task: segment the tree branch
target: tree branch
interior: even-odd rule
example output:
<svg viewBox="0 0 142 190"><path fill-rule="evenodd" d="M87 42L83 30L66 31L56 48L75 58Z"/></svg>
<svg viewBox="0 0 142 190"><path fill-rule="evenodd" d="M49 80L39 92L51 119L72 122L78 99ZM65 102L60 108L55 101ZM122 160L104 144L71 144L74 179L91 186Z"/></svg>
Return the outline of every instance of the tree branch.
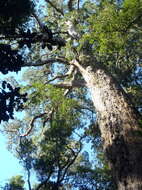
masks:
<svg viewBox="0 0 142 190"><path fill-rule="evenodd" d="M73 155L73 159L69 162L71 163L68 163L65 167L65 169L61 179L60 178L60 183L63 181L66 174L69 168L75 161L78 156L78 155L81 151L82 147L81 140L85 137L81 137L79 140L80 146L78 151L76 154L75 151L71 148L69 148L71 151Z"/></svg>
<svg viewBox="0 0 142 190"><path fill-rule="evenodd" d="M56 7L56 5L55 5L49 0L44 0L52 6L50 7L52 7L63 16L64 16L64 14L62 10Z"/></svg>
<svg viewBox="0 0 142 190"><path fill-rule="evenodd" d="M46 83L49 83L57 79L62 79L69 76L70 75L65 75L67 74L63 75L58 75L53 78L47 81L49 82Z"/></svg>
<svg viewBox="0 0 142 190"><path fill-rule="evenodd" d="M56 84L52 84L55 86L59 88L66 88L64 89L72 88L85 87L85 83L84 80L77 80L72 82L70 81Z"/></svg>
<svg viewBox="0 0 142 190"><path fill-rule="evenodd" d="M77 8L79 11L80 7L80 0L78 0L77 3Z"/></svg>
<svg viewBox="0 0 142 190"><path fill-rule="evenodd" d="M54 112L54 108L53 107L49 113L48 112L48 117L44 120L43 124L43 128L48 120L52 120L52 116Z"/></svg>
<svg viewBox="0 0 142 190"><path fill-rule="evenodd" d="M73 9L73 1L75 0L69 0L68 3L68 7L69 11L72 11Z"/></svg>
<svg viewBox="0 0 142 190"><path fill-rule="evenodd" d="M31 132L34 126L34 124L35 120L44 116L49 113L44 112L46 113L43 113L39 115L36 116L31 120L29 129L26 131L26 133L20 135L20 137L24 137L29 135Z"/></svg>
<svg viewBox="0 0 142 190"><path fill-rule="evenodd" d="M32 13L33 16L36 20L41 29L42 29L44 25L43 26L43 22L42 24L40 20L38 17L35 13Z"/></svg>
<svg viewBox="0 0 142 190"><path fill-rule="evenodd" d="M36 66L34 67L38 66L42 66L47 64L51 64L56 62L64 64L69 64L67 60L65 58L61 58L57 57L59 58L49 58L45 60L44 61L40 60L35 63L26 63L22 66L24 67L31 66Z"/></svg>
<svg viewBox="0 0 142 190"><path fill-rule="evenodd" d="M131 21L128 25L125 30L126 32L129 28L130 30L130 27L138 21L139 21L139 20L142 16L142 14L139 15Z"/></svg>
<svg viewBox="0 0 142 190"><path fill-rule="evenodd" d="M40 188L44 185L46 185L49 180L51 176L52 172L50 170L50 172L46 180L45 180L38 185L35 190L40 190Z"/></svg>
<svg viewBox="0 0 142 190"><path fill-rule="evenodd" d="M70 76L72 76L72 79L70 81L71 85L75 80L75 76L76 78L77 71L73 65L71 65L69 71L66 73ZM70 92L72 88L70 88L68 89L64 92L65 97L69 92Z"/></svg>
<svg viewBox="0 0 142 190"><path fill-rule="evenodd" d="M75 68L73 65L71 65L67 73L63 75L58 75L53 78L47 81L49 82L46 83L49 83L57 79L63 79L63 78L72 76Z"/></svg>

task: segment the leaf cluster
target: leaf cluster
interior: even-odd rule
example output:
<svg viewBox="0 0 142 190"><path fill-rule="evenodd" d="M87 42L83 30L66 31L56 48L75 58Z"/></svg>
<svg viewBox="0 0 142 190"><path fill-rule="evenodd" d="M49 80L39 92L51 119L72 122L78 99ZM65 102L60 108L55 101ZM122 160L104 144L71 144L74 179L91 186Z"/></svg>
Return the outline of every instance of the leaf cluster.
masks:
<svg viewBox="0 0 142 190"><path fill-rule="evenodd" d="M34 9L34 5L32 1L28 0L1 0L0 3L0 33L5 34L10 32L15 31L16 27L18 27L20 26L28 20L30 15L33 13Z"/></svg>
<svg viewBox="0 0 142 190"><path fill-rule="evenodd" d="M128 33L135 25L140 23L141 17L142 4L141 1L135 0L125 0L120 9L116 4L110 3L106 1L105 2L101 8L101 10L98 10L94 15L89 18L89 22L91 23L91 28L92 32L91 35L90 42L94 44L94 49L101 53L112 53L120 51L123 51L127 43L129 37Z"/></svg>
<svg viewBox="0 0 142 190"><path fill-rule="evenodd" d="M7 74L9 71L13 72L11 71L17 72L21 70L21 68L24 64L24 62L21 55L19 55L17 50L12 50L10 45L6 44L0 44L0 70L3 74Z"/></svg>
<svg viewBox="0 0 142 190"><path fill-rule="evenodd" d="M13 114L14 116L14 107L17 110L22 109L23 103L27 101L27 97L26 99L27 94L26 93L24 94L20 94L20 89L19 87L15 88L13 88L10 84L5 81L3 81L2 84L3 89L1 89L0 96L0 108L1 106L0 115L0 122L3 121L8 121L10 119L14 119Z"/></svg>

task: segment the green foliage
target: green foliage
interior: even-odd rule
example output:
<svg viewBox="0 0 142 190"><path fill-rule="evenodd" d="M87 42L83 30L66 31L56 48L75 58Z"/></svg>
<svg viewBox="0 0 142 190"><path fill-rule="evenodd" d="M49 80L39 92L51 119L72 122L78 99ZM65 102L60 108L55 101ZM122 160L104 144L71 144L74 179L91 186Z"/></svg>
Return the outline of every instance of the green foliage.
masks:
<svg viewBox="0 0 142 190"><path fill-rule="evenodd" d="M27 103L28 107L29 105L34 107L37 106L42 105L43 110L50 110L50 108L54 108L58 113L58 120L62 120L62 118L65 118L70 122L74 123L75 120L77 122L76 118L74 121L75 116L77 119L77 115L80 113L75 113L75 107L77 107L78 103L76 100L66 97L64 97L64 90L54 87L53 85L45 84L41 82L36 82L22 89L25 91L29 90L29 100Z"/></svg>
<svg viewBox="0 0 142 190"><path fill-rule="evenodd" d="M91 28L92 32L90 36L90 42L94 44L94 49L98 51L98 52L102 54L105 53L112 53L120 51L123 53L124 49L125 48L129 38L128 31L129 33L130 29L134 28L135 25L140 23L142 7L142 2L138 0L125 0L120 9L117 5L110 2L110 3L106 1L103 5L100 10L97 11L94 15L89 18L89 22L91 23Z"/></svg>
<svg viewBox="0 0 142 190"><path fill-rule="evenodd" d="M6 190L24 190L24 185L25 183L22 176L18 175L17 176L13 176L9 181L10 182L6 184L4 188Z"/></svg>

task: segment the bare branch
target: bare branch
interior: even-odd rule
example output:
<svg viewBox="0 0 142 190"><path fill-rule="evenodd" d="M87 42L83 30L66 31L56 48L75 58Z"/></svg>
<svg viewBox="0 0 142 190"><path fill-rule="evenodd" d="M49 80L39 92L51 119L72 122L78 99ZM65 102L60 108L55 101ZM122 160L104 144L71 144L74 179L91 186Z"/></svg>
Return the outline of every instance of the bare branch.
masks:
<svg viewBox="0 0 142 190"><path fill-rule="evenodd" d="M42 29L44 25L43 26L43 22L42 24L40 20L38 17L35 13L32 14L33 16L36 20L41 29Z"/></svg>
<svg viewBox="0 0 142 190"><path fill-rule="evenodd" d="M79 105L75 106L75 109L79 110L77 111L83 110L87 110L91 112L92 113L94 113L94 108L93 107L91 108L87 106L86 106Z"/></svg>
<svg viewBox="0 0 142 190"><path fill-rule="evenodd" d="M74 81L75 81L77 73L77 71L73 65L71 65L69 71L67 73L70 75L72 75L72 80L71 78L70 82L72 85ZM67 89L64 93L65 96L70 92L72 88L68 88L70 89Z"/></svg>
<svg viewBox="0 0 142 190"><path fill-rule="evenodd" d="M68 76L69 75L58 75L56 76L50 80L48 80L48 84L49 83L57 79L62 79Z"/></svg>
<svg viewBox="0 0 142 190"><path fill-rule="evenodd" d="M68 71L65 75L58 75L53 78L50 80L48 80L48 84L49 83L57 79L62 79L66 77L72 76L73 73L75 68L73 65L71 65Z"/></svg>
<svg viewBox="0 0 142 190"><path fill-rule="evenodd" d="M49 113L44 112L46 113L43 113L39 115L36 116L31 120L29 129L26 131L27 132L21 135L20 136L20 137L24 137L29 135L31 132L34 126L34 124L35 120L44 116Z"/></svg>
<svg viewBox="0 0 142 190"><path fill-rule="evenodd" d="M71 76L73 73L75 69L74 65L70 65L70 67L67 73L65 74Z"/></svg>
<svg viewBox="0 0 142 190"><path fill-rule="evenodd" d="M54 108L53 107L49 113L48 112L48 117L44 120L43 124L43 128L44 127L46 123L50 120L51 121L52 120L52 116L54 112Z"/></svg>
<svg viewBox="0 0 142 190"><path fill-rule="evenodd" d="M47 64L51 64L56 62L64 64L69 64L67 60L65 58L61 58L57 57L59 58L49 58L45 60L44 61L40 60L35 63L26 63L22 66L24 67L31 66L36 66L34 67L38 66L42 66Z"/></svg>
<svg viewBox="0 0 142 190"><path fill-rule="evenodd" d="M50 7L52 7L63 16L64 16L64 14L62 10L56 7L56 5L55 5L49 0L44 0L52 6Z"/></svg>
<svg viewBox="0 0 142 190"><path fill-rule="evenodd" d="M70 81L56 84L52 84L55 86L59 88L66 88L64 89L72 88L85 87L86 82L85 84L84 80L77 80L72 82Z"/></svg>
<svg viewBox="0 0 142 190"><path fill-rule="evenodd" d="M81 64L80 64L78 60L75 59L71 61L70 64L75 65L73 66L77 67L77 69L81 72L85 71L84 70L84 69ZM86 70L86 72L87 72L87 71Z"/></svg>

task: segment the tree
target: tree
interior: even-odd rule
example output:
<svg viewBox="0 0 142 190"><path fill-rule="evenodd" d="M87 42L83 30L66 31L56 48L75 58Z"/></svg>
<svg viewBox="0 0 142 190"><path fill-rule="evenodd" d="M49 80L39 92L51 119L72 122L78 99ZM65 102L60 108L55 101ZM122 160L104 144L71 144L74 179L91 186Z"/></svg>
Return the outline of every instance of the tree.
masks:
<svg viewBox="0 0 142 190"><path fill-rule="evenodd" d="M8 182L3 189L6 190L24 190L24 186L23 188L25 182L24 181L22 178L22 176L18 175L13 177L9 180L9 184Z"/></svg>
<svg viewBox="0 0 142 190"><path fill-rule="evenodd" d="M24 66L45 66L47 77L47 83L52 83L54 86L66 89L64 95L69 96L73 92L75 87L80 88L86 86L90 91L95 109L97 113L98 123L104 143L103 147L107 157L109 164L112 169L112 173L119 190L142 189L142 160L141 153L142 149L141 126L141 116L140 118L141 104L138 99L139 109L136 109L128 95L128 90L132 89L129 93L134 96L134 92L141 89L140 75L135 72L141 65L141 21L142 17L141 12L142 2L138 0L132 0L116 1L118 0L106 1L107 0L93 2L89 1L80 2L71 0L67 1L55 1L45 0L47 7L47 15L50 20L43 19L43 23L41 23L38 13L33 15L39 25L39 28L33 28L36 32L28 30L24 31L19 30L9 34L4 34L2 39L7 40L16 40L19 49L26 47L30 50L34 50L34 53L41 52L42 47L44 51L44 57L39 53L41 59L29 55L30 62L25 60ZM62 70L58 72L57 68L54 64L57 63L63 65ZM52 109L55 109L54 104Z"/></svg>
<svg viewBox="0 0 142 190"><path fill-rule="evenodd" d="M78 102L71 98L63 96L63 89L57 89L49 85L45 85L44 76L39 75L43 72L36 70L36 77L33 69L29 72L31 80L28 77L29 85L23 88L29 93L29 98L25 105L26 109L26 115L19 121L13 121L3 127L5 131L13 142L14 143L9 142L10 148L11 150L13 146L13 151L17 155L27 174L27 183L29 190L34 189L34 190L57 189L63 190L76 188L79 189L97 189L99 190L106 189L112 190L112 188L110 172L104 163L94 167L94 162L90 163L88 152L82 152L86 137L87 125L80 118L87 119L83 110L81 112L81 105L78 97ZM38 181L38 182L33 188L30 179L33 171L35 171ZM21 135L20 142L17 144L17 137L22 129L28 132ZM53 105L57 109L52 112L52 117L48 111ZM29 118L33 117L30 128L29 127ZM38 77L40 78L40 82L36 82ZM81 127L82 134L78 131ZM39 117L36 116L39 111ZM29 129L24 129L28 126ZM82 127L85 124L85 128ZM78 107L80 111L78 112ZM86 108L87 110L87 103ZM41 117L42 112L42 119Z"/></svg>

